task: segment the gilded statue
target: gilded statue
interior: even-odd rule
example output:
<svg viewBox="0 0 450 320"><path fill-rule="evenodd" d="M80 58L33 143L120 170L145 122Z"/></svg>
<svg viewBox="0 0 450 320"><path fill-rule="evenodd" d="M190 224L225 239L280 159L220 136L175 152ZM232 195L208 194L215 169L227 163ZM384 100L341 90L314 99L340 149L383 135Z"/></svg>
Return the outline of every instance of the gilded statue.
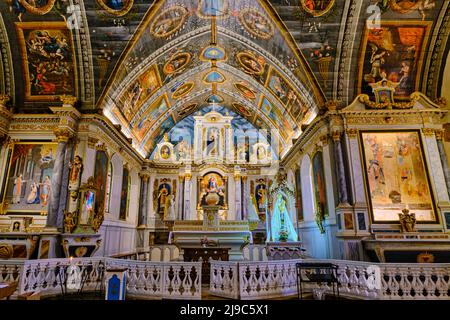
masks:
<svg viewBox="0 0 450 320"><path fill-rule="evenodd" d="M399 213L399 219L402 231L403 232L415 232L416 230L415 231L416 220L415 213L409 213L409 210L406 208L402 210L402 213Z"/></svg>

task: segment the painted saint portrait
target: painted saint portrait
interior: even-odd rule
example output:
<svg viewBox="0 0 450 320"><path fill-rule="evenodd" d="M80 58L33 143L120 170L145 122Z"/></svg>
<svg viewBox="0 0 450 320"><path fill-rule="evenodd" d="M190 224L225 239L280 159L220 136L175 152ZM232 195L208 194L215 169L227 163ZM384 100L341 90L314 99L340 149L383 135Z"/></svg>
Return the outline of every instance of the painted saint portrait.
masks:
<svg viewBox="0 0 450 320"><path fill-rule="evenodd" d="M47 143L37 143L33 144L21 143L16 143L10 159L9 172L4 201L8 203L7 211L16 212L47 212L52 189L51 179L53 175L53 169L55 161L57 144Z"/></svg>
<svg viewBox="0 0 450 320"><path fill-rule="evenodd" d="M158 208L157 212L163 215L166 207L167 201L168 196L172 194L172 188L170 184L170 180L163 178L160 185L158 186L157 197Z"/></svg>
<svg viewBox="0 0 450 320"><path fill-rule="evenodd" d="M436 4L436 0L393 0L389 1L383 0L378 0L377 4L383 12L390 10L400 14L409 14L415 11L420 16L422 20L425 20L427 16L427 11L431 10L431 9L435 8Z"/></svg>
<svg viewBox="0 0 450 320"><path fill-rule="evenodd" d="M124 167L123 169L122 182L120 198L120 202L119 219L122 220L126 220L127 218L128 206L129 193L130 183L130 174L128 168Z"/></svg>
<svg viewBox="0 0 450 320"><path fill-rule="evenodd" d="M264 179L260 179L256 181L255 193L255 197L259 213L265 213L267 201L267 192L266 183Z"/></svg>
<svg viewBox="0 0 450 320"><path fill-rule="evenodd" d="M241 104L239 103L232 103L233 107L237 110L237 112L245 117L249 118L250 117L253 115L251 111Z"/></svg>
<svg viewBox="0 0 450 320"><path fill-rule="evenodd" d="M254 53L250 52L241 52L236 55L236 58L241 67L248 73L254 75L260 75L264 72L265 64L266 66L265 59L261 56L256 56Z"/></svg>
<svg viewBox="0 0 450 320"><path fill-rule="evenodd" d="M315 211L316 209L315 215L319 216L323 219L326 216L328 216L328 209L326 191L326 184L324 171L323 160L323 154L319 151L314 155L312 160L313 174L313 178L314 184L313 184L315 204Z"/></svg>
<svg viewBox="0 0 450 320"><path fill-rule="evenodd" d="M192 104L190 104L181 108L178 112L178 118L183 118L188 115L192 113L197 108L198 104L196 103Z"/></svg>
<svg viewBox="0 0 450 320"><path fill-rule="evenodd" d="M165 75L170 75L177 74L184 70L191 60L191 54L186 52L180 52L171 56L165 64L164 63L163 71Z"/></svg>
<svg viewBox="0 0 450 320"><path fill-rule="evenodd" d="M129 121L133 118L140 109L143 103L157 91L161 84L156 66L152 64L152 66L134 81L121 96L119 99L120 103L122 106L122 111L126 119Z"/></svg>
<svg viewBox="0 0 450 320"><path fill-rule="evenodd" d="M176 34L180 30L185 26L189 13L187 9L183 6L179 5L174 5L164 10L159 14L155 17L149 28L152 35L157 38L170 38Z"/></svg>
<svg viewBox="0 0 450 320"><path fill-rule="evenodd" d="M274 34L274 26L267 17L260 12L254 8L245 8L240 11L239 18L240 22L248 33L253 37L259 39L268 40L272 38Z"/></svg>
<svg viewBox="0 0 450 320"><path fill-rule="evenodd" d="M398 215L406 206L412 212L416 214L417 221L436 221L433 205L433 200L425 165L419 131L401 132L365 132L361 133L366 177L371 205L371 209L374 221L399 221Z"/></svg>
<svg viewBox="0 0 450 320"><path fill-rule="evenodd" d="M271 71L269 77L269 82L268 87L282 103L286 105L289 101L293 99L295 97L290 96L289 94L291 90L290 86L286 80L274 69L271 69Z"/></svg>
<svg viewBox="0 0 450 320"><path fill-rule="evenodd" d="M16 26L18 34L22 57L24 73L26 79L25 92L25 96L26 100L36 100L49 101L54 100L60 95L76 95L76 72L71 32L65 23L55 22L47 22L44 29L43 24L31 22L29 23L17 23Z"/></svg>
<svg viewBox="0 0 450 320"><path fill-rule="evenodd" d="M41 0L37 1L33 0L6 0L10 7L10 11L17 15L19 21L22 21L22 16L26 13L30 13L36 15L44 15L50 12L54 7L56 10L61 16L63 11L64 13L67 9L66 3L58 1L52 0Z"/></svg>
<svg viewBox="0 0 450 320"><path fill-rule="evenodd" d="M95 212L98 213L103 212L105 203L106 185L108 173L109 163L109 158L106 151L101 150L97 150L96 152L94 169L94 173L95 185L98 191L95 203Z"/></svg>
<svg viewBox="0 0 450 320"><path fill-rule="evenodd" d="M127 14L131 9L133 5L134 1L135 0L96 0L97 3L101 9L105 11L109 14L115 16L122 16Z"/></svg>
<svg viewBox="0 0 450 320"><path fill-rule="evenodd" d="M199 178L198 185L198 207L202 207L208 205L206 197L210 194L218 195L217 196L218 201L217 205L223 207L223 208L227 207L227 189L226 185L228 181L218 173L214 172L210 172L205 175L201 178Z"/></svg>
<svg viewBox="0 0 450 320"><path fill-rule="evenodd" d="M236 88L241 95L247 99L251 100L255 100L256 99L256 95L254 91L251 89L244 83L238 82L240 83L234 83L235 88Z"/></svg>
<svg viewBox="0 0 450 320"><path fill-rule="evenodd" d="M359 92L374 97L371 85L384 80L388 80L395 84L396 87L394 95L395 99L407 99L411 93L418 90L418 82L424 54L424 48L431 24L427 22L418 22L402 21L401 23L391 22L383 22L380 29L366 29L363 41L361 56L358 88Z"/></svg>
<svg viewBox="0 0 450 320"><path fill-rule="evenodd" d="M179 99L187 95L192 91L194 87L194 83L192 82L188 82L183 84L176 89L172 95L172 98L175 99Z"/></svg>
<svg viewBox="0 0 450 320"><path fill-rule="evenodd" d="M334 4L335 0L300 0L300 4L303 10L315 17L319 17L325 14L330 11Z"/></svg>
<svg viewBox="0 0 450 320"><path fill-rule="evenodd" d="M171 152L170 148L166 145L164 145L163 147L162 145L160 152L160 156L161 158L166 160L170 158L171 156Z"/></svg>
<svg viewBox="0 0 450 320"><path fill-rule="evenodd" d="M221 141L220 132L218 128L212 127L207 129L206 133L205 150L205 156L208 157L213 156L217 156L219 155L219 151L221 147L220 143Z"/></svg>

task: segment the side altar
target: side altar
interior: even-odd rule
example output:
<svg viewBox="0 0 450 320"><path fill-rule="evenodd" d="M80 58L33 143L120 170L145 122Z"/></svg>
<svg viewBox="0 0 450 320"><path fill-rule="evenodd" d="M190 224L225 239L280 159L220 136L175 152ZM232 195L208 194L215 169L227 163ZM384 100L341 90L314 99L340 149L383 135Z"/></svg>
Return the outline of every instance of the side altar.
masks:
<svg viewBox="0 0 450 320"><path fill-rule="evenodd" d="M180 220L174 221L173 229L170 233L169 239L169 243L178 246L180 250L180 259L183 259L184 249L191 248L209 247L224 248L229 249L229 260L234 261L244 259L242 251L243 247L248 244L253 243L252 234L250 230L248 221L239 221L221 220L219 216L219 210L220 206L214 205L203 206L204 211L203 220L188 220L184 221Z"/></svg>

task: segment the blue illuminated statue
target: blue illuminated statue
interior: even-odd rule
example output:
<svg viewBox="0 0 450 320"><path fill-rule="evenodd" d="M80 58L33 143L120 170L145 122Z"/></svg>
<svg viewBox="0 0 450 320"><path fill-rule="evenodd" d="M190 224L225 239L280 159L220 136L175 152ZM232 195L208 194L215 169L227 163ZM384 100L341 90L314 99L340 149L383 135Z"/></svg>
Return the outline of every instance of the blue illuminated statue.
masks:
<svg viewBox="0 0 450 320"><path fill-rule="evenodd" d="M297 241L297 234L294 227L286 207L286 202L283 197L282 193L278 193L272 216L271 225L271 230L272 240L276 242L293 242Z"/></svg>

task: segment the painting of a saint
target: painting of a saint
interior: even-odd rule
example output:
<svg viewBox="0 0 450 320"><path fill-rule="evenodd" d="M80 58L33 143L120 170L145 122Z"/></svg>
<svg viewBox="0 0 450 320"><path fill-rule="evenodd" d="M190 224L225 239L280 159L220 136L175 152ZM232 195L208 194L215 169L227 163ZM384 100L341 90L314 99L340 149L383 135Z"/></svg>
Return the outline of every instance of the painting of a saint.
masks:
<svg viewBox="0 0 450 320"><path fill-rule="evenodd" d="M265 59L262 57L256 57L256 55L252 53L245 52L241 52L236 55L236 58L238 62L244 70L248 73L257 75L261 75L264 71L265 63Z"/></svg>
<svg viewBox="0 0 450 320"><path fill-rule="evenodd" d="M159 38L169 38L177 33L185 24L187 20L189 13L187 9L183 6L179 5L174 5L164 10L156 16L150 26L150 32L154 37Z"/></svg>
<svg viewBox="0 0 450 320"><path fill-rule="evenodd" d="M166 145L165 145L161 147L161 152L160 154L161 158L166 160L170 158L171 154L169 147Z"/></svg>
<svg viewBox="0 0 450 320"><path fill-rule="evenodd" d="M75 185L79 184L83 167L82 160L83 159L79 156L77 154L74 158L74 161L69 163L70 172L69 175L69 184L75 184Z"/></svg>
<svg viewBox="0 0 450 320"><path fill-rule="evenodd" d="M167 179L164 178L158 188L158 193L157 197L158 205L158 213L163 214L165 210L167 202L167 198L171 193L172 195L170 183L169 184Z"/></svg>
<svg viewBox="0 0 450 320"><path fill-rule="evenodd" d="M247 99L252 100L256 99L256 95L254 91L247 86L246 84L242 83L235 83L234 85L238 92L239 93Z"/></svg>
<svg viewBox="0 0 450 320"><path fill-rule="evenodd" d="M19 23L16 25L23 58L23 64L24 74L26 78L25 97L28 100L54 100L55 96L67 94L71 95L75 95L76 91L76 74L75 61L73 53L72 35L66 24L58 22L47 22L44 29L40 23L26 22L28 23Z"/></svg>
<svg viewBox="0 0 450 320"><path fill-rule="evenodd" d="M251 8L246 8L242 10L241 9L239 17L241 23L247 32L252 36L259 39L268 40L272 38L274 34L274 27L268 18L261 13L255 9Z"/></svg>
<svg viewBox="0 0 450 320"><path fill-rule="evenodd" d="M419 133L415 131L408 132L363 132L361 135L366 177L368 184L368 189L374 221L398 221L398 214L406 207L416 214L417 221L435 221L435 216L431 191L426 170Z"/></svg>
<svg viewBox="0 0 450 320"><path fill-rule="evenodd" d="M171 56L168 61L164 64L163 70L164 74L169 75L175 74L179 73L185 69L185 68L191 60L191 54L190 54L186 52L180 52Z"/></svg>
<svg viewBox="0 0 450 320"><path fill-rule="evenodd" d="M198 200L199 198L198 206L201 207L207 205L206 198L209 194L216 194L219 200L217 204L222 207L226 207L226 181L219 173L211 172L198 179Z"/></svg>
<svg viewBox="0 0 450 320"><path fill-rule="evenodd" d="M123 169L122 182L120 198L120 200L119 219L124 220L126 220L127 216L128 208L129 190L130 184L130 178L129 171L125 166Z"/></svg>
<svg viewBox="0 0 450 320"><path fill-rule="evenodd" d="M95 158L94 176L95 180L95 185L98 191L95 201L95 213L102 213L104 209L105 201L105 194L109 163L109 158L106 151L101 150L97 150Z"/></svg>
<svg viewBox="0 0 450 320"><path fill-rule="evenodd" d="M313 173L314 183L314 193L316 216L320 216L322 219L328 215L328 209L326 193L326 185L324 172L323 161L323 156L322 152L317 152L314 156L312 160Z"/></svg>
<svg viewBox="0 0 450 320"><path fill-rule="evenodd" d="M358 87L359 93L367 94L373 98L372 85L383 80L388 80L395 84L395 88L394 97L398 99L407 99L411 93L418 90L418 78L420 73L424 52L424 48L430 29L431 24L428 22L415 22L407 21L400 24L395 22L385 22L381 23L381 28L377 29L366 27L361 54L361 58L358 82Z"/></svg>
<svg viewBox="0 0 450 320"><path fill-rule="evenodd" d="M7 210L13 212L46 212L49 201L51 192L51 180L55 158L57 144L51 143L15 143L9 163L9 173L5 191L3 194L5 200L8 204Z"/></svg>
<svg viewBox="0 0 450 320"><path fill-rule="evenodd" d="M333 7L335 0L300 0L300 2L302 9L311 15L315 17L318 17L323 15L327 13Z"/></svg>
<svg viewBox="0 0 450 320"><path fill-rule="evenodd" d="M261 180L257 180L258 185L257 183L255 190L255 197L259 212L264 213L266 209L266 201L267 201L266 197L266 193L267 191L265 182L262 178Z"/></svg>
<svg viewBox="0 0 450 320"><path fill-rule="evenodd" d="M179 87L176 90L172 95L172 98L175 99L179 99L185 96L190 92L192 91L194 87L194 83L192 82L188 82L184 84L183 84Z"/></svg>

